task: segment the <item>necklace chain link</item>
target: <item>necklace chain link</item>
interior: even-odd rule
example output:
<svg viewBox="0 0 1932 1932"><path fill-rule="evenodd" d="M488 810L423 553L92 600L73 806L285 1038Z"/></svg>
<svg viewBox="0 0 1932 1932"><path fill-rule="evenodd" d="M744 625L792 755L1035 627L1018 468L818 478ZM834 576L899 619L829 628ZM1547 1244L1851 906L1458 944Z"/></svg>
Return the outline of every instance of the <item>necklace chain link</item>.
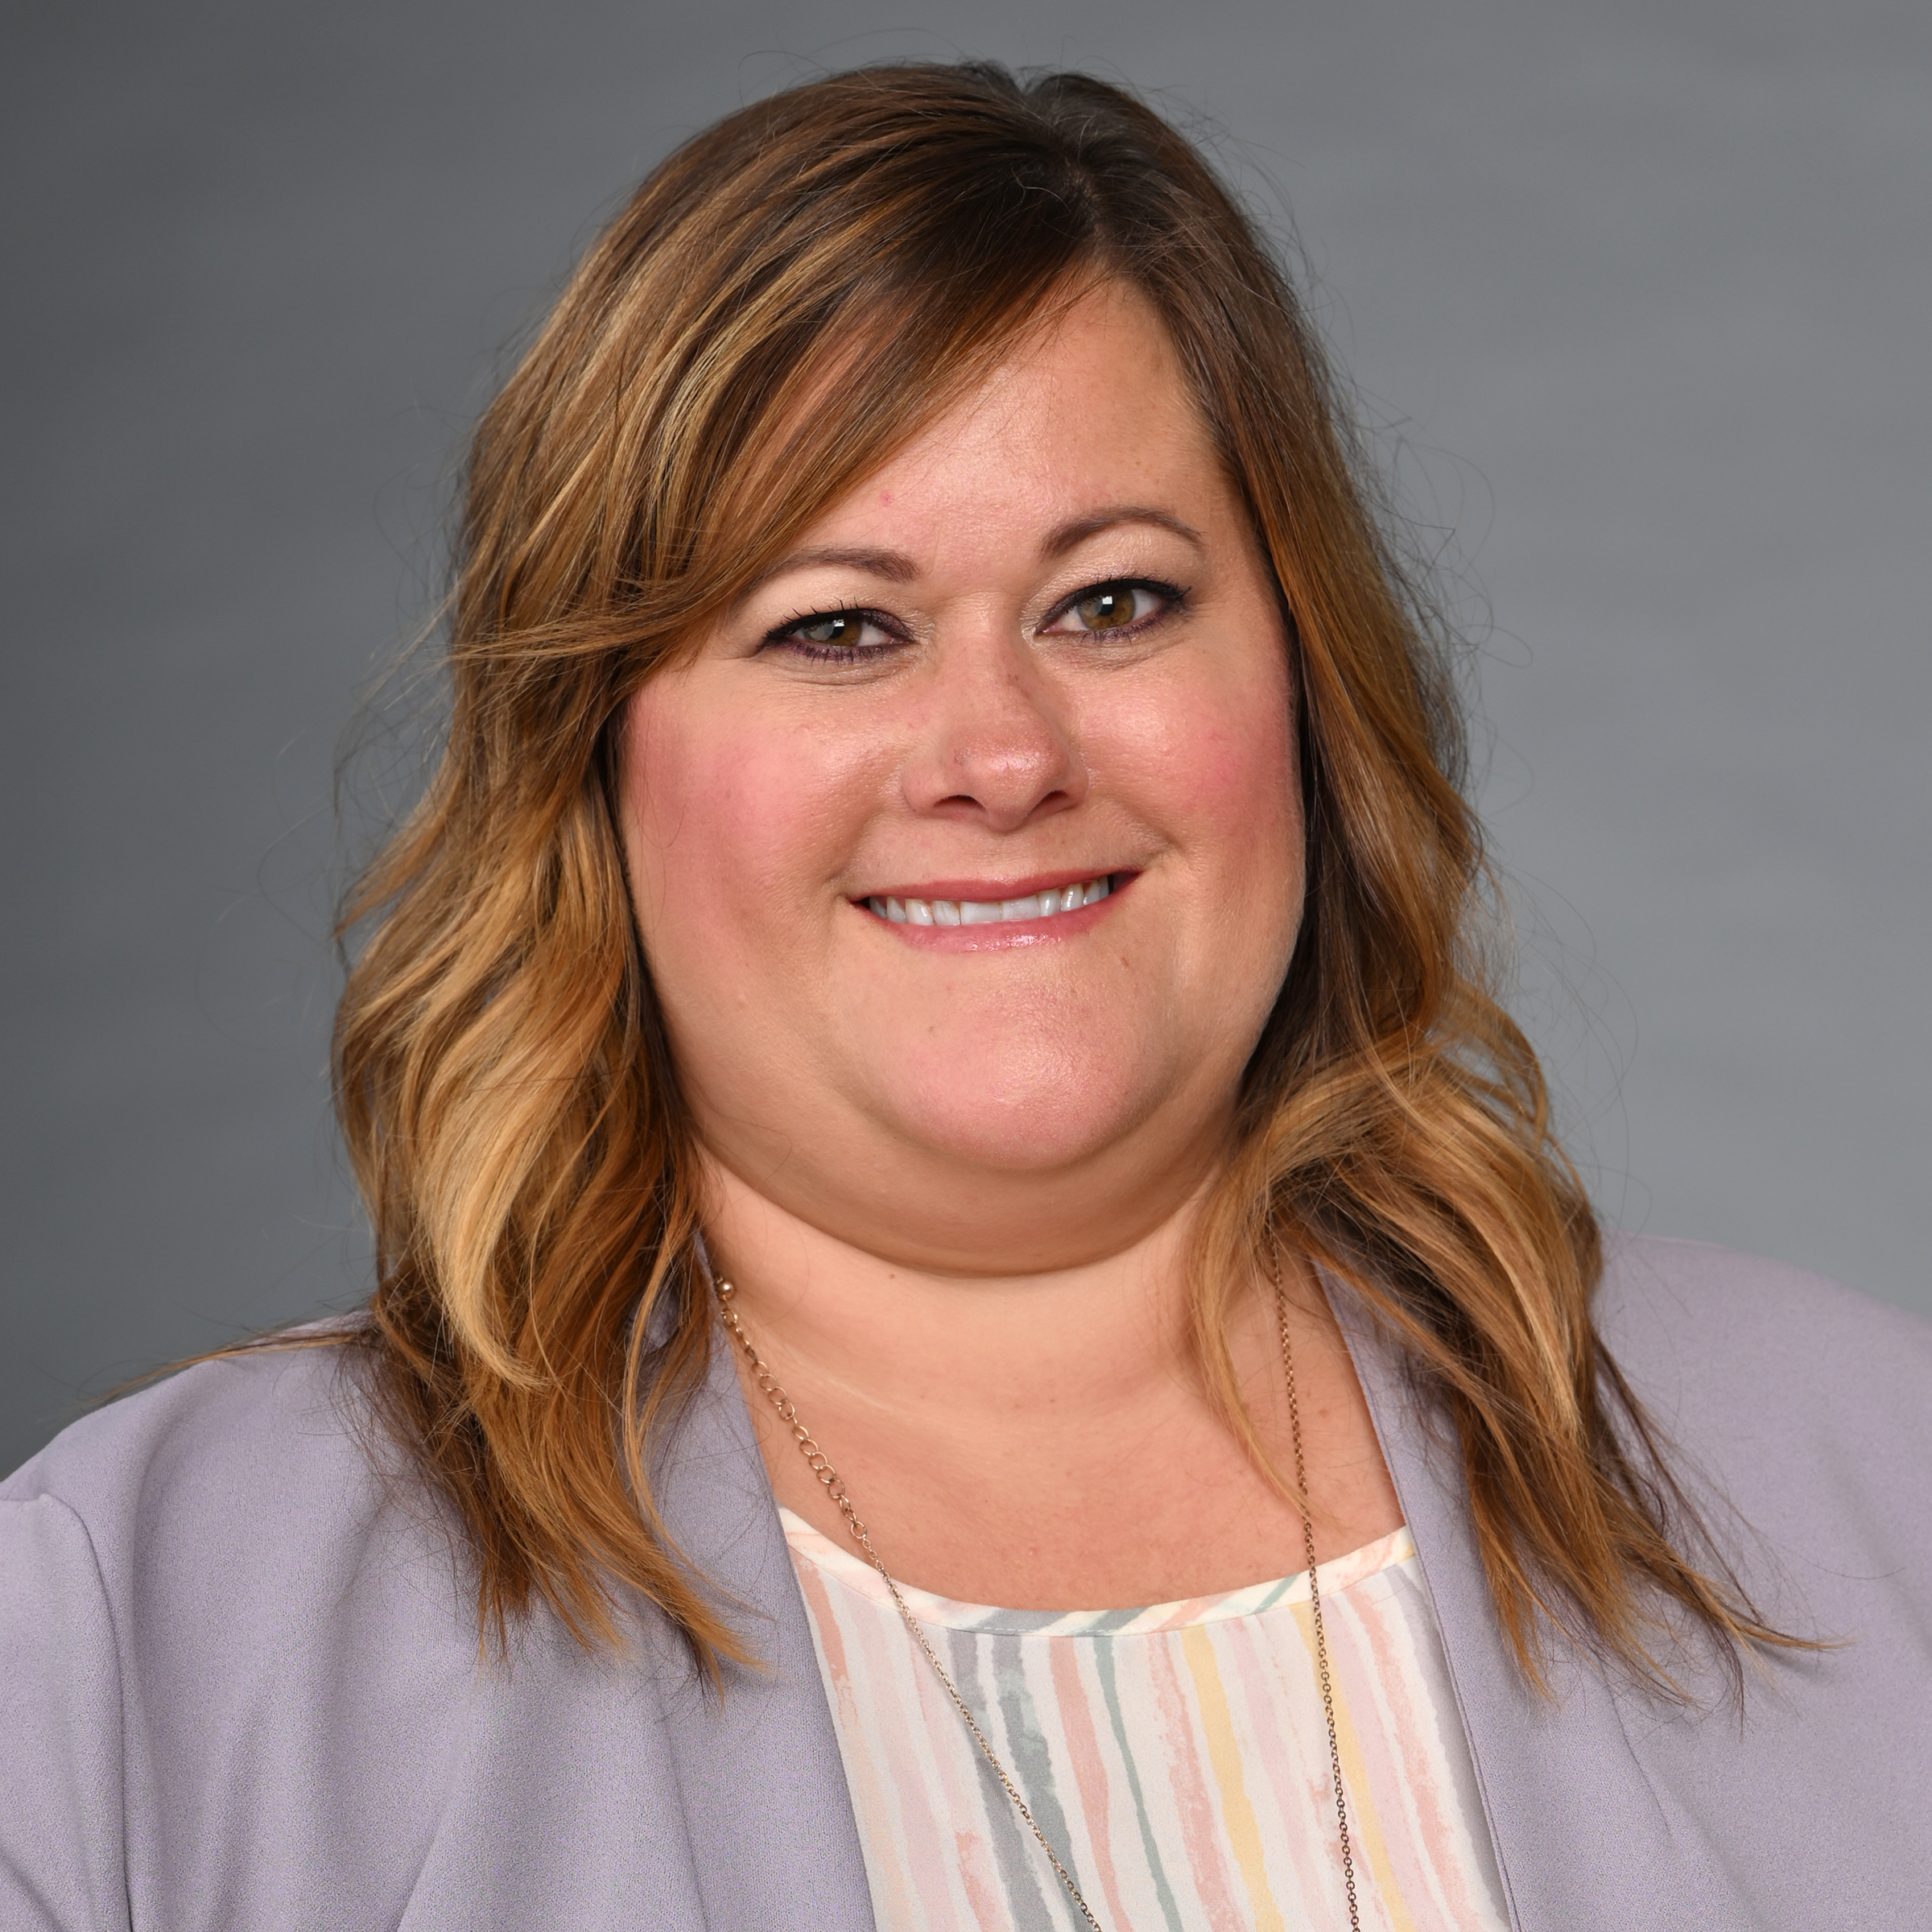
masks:
<svg viewBox="0 0 1932 1932"><path fill-rule="evenodd" d="M758 1353L733 1305L737 1289L720 1277L712 1277L721 1319L751 1368L757 1385L782 1421L806 1462L847 1525L847 1528L886 1585L898 1613L962 1719L976 1745L1091 1932L1104 1930L960 1693L874 1546L841 1478L800 1418L794 1403ZM1276 1316L1283 1361L1296 1486L1300 1505L1318 1676L1326 1726L1350 1932L1361 1932L1329 1662L1321 1606L1290 1333L1278 1249L1270 1251Z"/></svg>

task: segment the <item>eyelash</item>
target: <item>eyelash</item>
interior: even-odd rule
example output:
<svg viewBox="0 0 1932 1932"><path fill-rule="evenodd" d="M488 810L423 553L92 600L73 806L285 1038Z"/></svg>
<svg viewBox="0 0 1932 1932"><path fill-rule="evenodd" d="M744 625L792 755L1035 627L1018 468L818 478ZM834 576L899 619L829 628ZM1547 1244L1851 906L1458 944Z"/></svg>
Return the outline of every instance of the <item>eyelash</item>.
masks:
<svg viewBox="0 0 1932 1932"><path fill-rule="evenodd" d="M872 607L843 603L797 613L766 634L764 646L782 648L814 663L850 664L873 661L906 642L891 617ZM1162 609L1115 631L1088 634L1111 639L1137 637L1150 627L1170 620L1186 610L1188 593L1184 588L1149 577L1118 577L1100 581L1077 590L1051 609L1045 622L1054 624L1087 599L1110 592L1129 590L1147 592L1161 600ZM807 625L841 617L855 619L886 631L893 641L883 645L843 646L819 644L795 635Z"/></svg>
<svg viewBox="0 0 1932 1932"><path fill-rule="evenodd" d="M812 662L847 664L869 662L890 651L905 641L886 614L871 607L843 603L798 613L768 633L764 641L766 647L780 647ZM808 625L837 618L850 618L869 623L888 633L894 641L883 646L846 646L819 644L794 634Z"/></svg>

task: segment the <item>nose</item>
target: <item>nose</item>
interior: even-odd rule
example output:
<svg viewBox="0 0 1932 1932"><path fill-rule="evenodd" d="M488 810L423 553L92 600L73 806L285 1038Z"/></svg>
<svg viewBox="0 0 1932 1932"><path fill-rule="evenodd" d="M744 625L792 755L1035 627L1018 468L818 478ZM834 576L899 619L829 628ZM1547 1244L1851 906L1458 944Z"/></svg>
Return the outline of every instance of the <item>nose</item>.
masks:
<svg viewBox="0 0 1932 1932"><path fill-rule="evenodd" d="M1077 805L1085 795L1088 780L1062 701L1022 636L997 634L989 628L974 635L954 638L941 652L924 729L903 770L902 782L906 801L916 811L978 824L993 832L1010 832Z"/></svg>

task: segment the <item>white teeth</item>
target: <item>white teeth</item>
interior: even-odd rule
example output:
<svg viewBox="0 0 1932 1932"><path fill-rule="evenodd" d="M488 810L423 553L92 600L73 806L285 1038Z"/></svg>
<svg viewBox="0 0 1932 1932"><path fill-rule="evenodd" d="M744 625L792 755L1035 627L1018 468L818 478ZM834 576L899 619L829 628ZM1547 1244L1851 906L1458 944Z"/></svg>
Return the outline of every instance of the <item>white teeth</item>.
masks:
<svg viewBox="0 0 1932 1932"><path fill-rule="evenodd" d="M960 902L883 896L870 897L864 902L874 914L893 923L947 927L1009 923L1054 916L1098 902L1111 894L1111 877L1104 875L1084 883L999 902Z"/></svg>

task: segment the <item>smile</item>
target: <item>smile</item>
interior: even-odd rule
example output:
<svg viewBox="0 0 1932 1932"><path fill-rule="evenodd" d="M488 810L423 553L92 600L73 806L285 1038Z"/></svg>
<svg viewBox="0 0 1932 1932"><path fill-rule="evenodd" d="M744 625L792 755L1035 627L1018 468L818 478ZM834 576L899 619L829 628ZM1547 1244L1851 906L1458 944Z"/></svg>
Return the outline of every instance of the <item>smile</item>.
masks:
<svg viewBox="0 0 1932 1932"><path fill-rule="evenodd" d="M873 896L863 901L869 911L893 923L943 927L991 925L1040 919L1077 910L1107 898L1113 890L1111 875L1104 875L1088 881L1010 899L980 901Z"/></svg>

